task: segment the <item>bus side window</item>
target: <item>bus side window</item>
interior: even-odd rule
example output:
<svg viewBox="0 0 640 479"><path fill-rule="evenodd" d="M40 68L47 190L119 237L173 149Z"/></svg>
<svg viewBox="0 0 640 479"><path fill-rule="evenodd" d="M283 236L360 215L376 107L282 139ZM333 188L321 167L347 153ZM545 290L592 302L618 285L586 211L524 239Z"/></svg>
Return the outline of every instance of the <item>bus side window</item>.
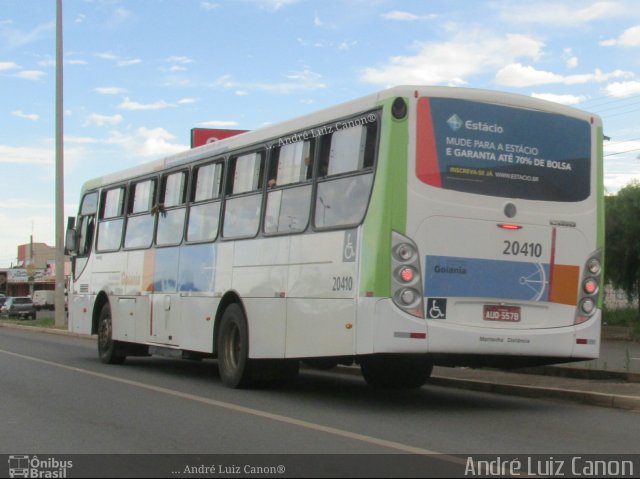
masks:
<svg viewBox="0 0 640 479"><path fill-rule="evenodd" d="M257 234L260 221L260 213L262 202L262 186L264 179L264 152L253 152L230 159L227 186L227 199L225 209L223 227L223 236L227 238L252 237Z"/></svg>
<svg viewBox="0 0 640 479"><path fill-rule="evenodd" d="M86 195L83 200L79 216L79 222L77 231L78 237L77 241L78 247L78 256L87 256L90 254L94 236L96 216L98 203L98 192L93 192Z"/></svg>
<svg viewBox="0 0 640 479"><path fill-rule="evenodd" d="M156 243L158 246L177 245L182 241L186 211L186 181L187 175L186 171L182 171L163 176L159 201L152 212L156 214L158 222L156 236Z"/></svg>
<svg viewBox="0 0 640 479"><path fill-rule="evenodd" d="M153 237L154 227L154 216L151 212L151 210L155 196L155 187L156 181L153 179L149 179L131 185L131 192L129 198L129 202L127 222L125 236L124 247L128 249L133 248L150 248Z"/></svg>
<svg viewBox="0 0 640 479"><path fill-rule="evenodd" d="M314 223L317 228L333 228L357 225L363 220L367 207L373 183L373 168L377 143L377 122L369 122L365 124L356 124L352 127L339 129L330 135L323 136L320 144L318 178ZM340 124L348 125L348 121Z"/></svg>
<svg viewBox="0 0 640 479"><path fill-rule="evenodd" d="M312 188L310 181L312 176L314 152L314 141L305 141L285 145L275 150L270 163L270 168L266 207L265 212L264 232L268 234L303 232L307 227L310 211Z"/></svg>
<svg viewBox="0 0 640 479"><path fill-rule="evenodd" d="M119 187L102 191L99 216L98 233L96 247L98 252L116 251L120 249L124 220L123 216L124 212L124 207L125 187Z"/></svg>
<svg viewBox="0 0 640 479"><path fill-rule="evenodd" d="M88 256L91 250L91 246L93 241L93 236L95 228L95 216L83 216L79 218L78 235L78 256Z"/></svg>
<svg viewBox="0 0 640 479"><path fill-rule="evenodd" d="M214 241L218 234L221 203L223 168L222 162L208 164L194 168L191 186L190 206L186 238L188 242Z"/></svg>

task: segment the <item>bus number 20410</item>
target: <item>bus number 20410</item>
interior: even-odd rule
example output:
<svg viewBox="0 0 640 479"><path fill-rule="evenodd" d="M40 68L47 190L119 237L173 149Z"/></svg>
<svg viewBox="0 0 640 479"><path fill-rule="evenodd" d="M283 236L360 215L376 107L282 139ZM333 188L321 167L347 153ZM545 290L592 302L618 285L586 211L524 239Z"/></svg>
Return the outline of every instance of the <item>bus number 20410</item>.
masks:
<svg viewBox="0 0 640 479"><path fill-rule="evenodd" d="M534 257L538 258L542 256L543 249L542 244L538 243L530 242L524 242L504 240L503 242L504 248L502 253L505 255L522 256Z"/></svg>
<svg viewBox="0 0 640 479"><path fill-rule="evenodd" d="M332 291L352 291L353 287L353 278L350 276L342 276L338 277L334 276L333 279L333 286Z"/></svg>

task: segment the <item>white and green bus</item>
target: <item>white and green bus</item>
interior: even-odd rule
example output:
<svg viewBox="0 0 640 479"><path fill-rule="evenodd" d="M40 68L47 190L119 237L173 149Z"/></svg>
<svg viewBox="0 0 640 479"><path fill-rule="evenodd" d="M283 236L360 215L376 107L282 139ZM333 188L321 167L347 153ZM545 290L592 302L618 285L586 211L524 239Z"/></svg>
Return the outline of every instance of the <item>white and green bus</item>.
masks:
<svg viewBox="0 0 640 479"><path fill-rule="evenodd" d="M100 360L117 364L129 356L155 354L217 359L222 382L229 387L246 387L257 379L281 379L296 374L300 360L313 365L360 364L365 381L379 387L418 387L428 379L433 365L511 367L538 365L597 358L600 344L602 260L604 242L602 124L597 116L553 103L507 93L457 88L411 86L394 88L283 123L248 132L148 164L88 181L83 187L79 212L68 230L68 248L73 256L73 279L69 300L70 330L97 335Z"/></svg>

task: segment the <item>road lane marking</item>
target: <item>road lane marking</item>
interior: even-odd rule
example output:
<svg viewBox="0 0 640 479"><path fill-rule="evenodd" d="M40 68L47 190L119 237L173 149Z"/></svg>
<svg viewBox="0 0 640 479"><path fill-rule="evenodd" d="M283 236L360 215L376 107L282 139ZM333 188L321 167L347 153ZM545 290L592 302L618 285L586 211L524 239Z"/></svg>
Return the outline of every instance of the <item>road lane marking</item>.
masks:
<svg viewBox="0 0 640 479"><path fill-rule="evenodd" d="M231 403L212 399L188 393L110 375L25 355L0 349L0 353L38 363L56 367L65 370L115 382L143 389L232 411L271 420L278 422L349 439L406 453L422 455L435 455L439 460L466 465L467 460L435 451L353 432L264 411Z"/></svg>

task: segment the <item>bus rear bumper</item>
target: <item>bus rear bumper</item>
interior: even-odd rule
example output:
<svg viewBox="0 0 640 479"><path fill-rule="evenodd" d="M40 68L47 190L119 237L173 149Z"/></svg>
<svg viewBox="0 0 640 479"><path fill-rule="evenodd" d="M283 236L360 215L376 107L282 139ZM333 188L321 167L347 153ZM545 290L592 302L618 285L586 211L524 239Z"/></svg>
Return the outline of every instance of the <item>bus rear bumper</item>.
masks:
<svg viewBox="0 0 640 479"><path fill-rule="evenodd" d="M441 322L429 321L428 325L429 353L467 353L487 355L530 356L561 358L572 360L594 359L599 356L600 343L601 315L599 310L591 319L584 323L565 327L532 329L498 328L481 328L448 324Z"/></svg>
<svg viewBox="0 0 640 479"><path fill-rule="evenodd" d="M598 358L600 347L601 314L599 310L587 321L581 324L563 327L531 329L501 328L483 328L449 323L445 320L435 320L416 318L398 310L390 300L379 300L375 307L375 319L373 349L373 353L427 353L433 357L436 364L452 366L479 366L518 367L586 360Z"/></svg>

